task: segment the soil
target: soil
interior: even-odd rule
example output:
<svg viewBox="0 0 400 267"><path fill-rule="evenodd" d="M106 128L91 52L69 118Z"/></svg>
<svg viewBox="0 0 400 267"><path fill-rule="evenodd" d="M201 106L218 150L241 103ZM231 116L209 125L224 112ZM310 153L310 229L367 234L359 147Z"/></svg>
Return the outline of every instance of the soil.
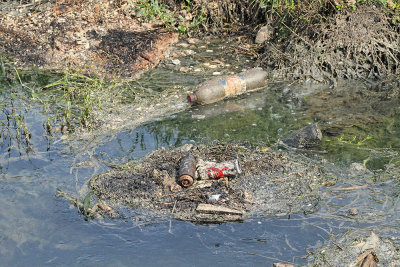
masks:
<svg viewBox="0 0 400 267"><path fill-rule="evenodd" d="M237 36L240 42L235 53L247 53L253 55L258 61L257 65L269 70L275 78L306 80L336 84L343 79L380 79L399 74L400 46L400 26L396 19L396 12L381 6L369 3L353 5L353 1L345 1L341 11L330 1L296 7L296 12L279 10L271 15L267 13L269 9L255 3L250 5L245 0L233 1L195 1L190 13L184 8L179 0L167 0L159 2L170 6L171 14L184 19L183 24L187 26L200 16L204 19L199 26L202 34L226 35ZM53 69L70 67L108 76L137 77L143 71L153 68L168 52L168 47L178 40L177 34L166 31L158 22L142 23L134 8L136 1L84 1L80 0L46 1L34 2L0 2L0 52L14 56L16 65L27 67L36 66L47 69ZM253 43L258 31L265 23L269 30L267 39L261 44Z"/></svg>
<svg viewBox="0 0 400 267"><path fill-rule="evenodd" d="M137 210L148 210L157 214L161 214L184 220L199 222L213 222L240 221L247 217L257 215L287 216L291 214L300 212L309 213L316 211L319 198L317 187L334 185L337 177L321 165L317 165L305 157L286 152L271 151L267 148L251 147L245 145L215 144L211 146L201 145L187 145L171 150L159 149L139 160L122 165L106 173L93 177L90 182L91 190L103 201L109 201L113 207L124 206ZM176 184L177 174L180 159L189 152L199 159L218 162L239 159L243 173L237 177L229 179L223 178L216 180L196 181L192 187L184 188ZM232 209L240 214L205 213L196 211L199 204L207 204ZM209 200L210 195L221 195L219 200Z"/></svg>
<svg viewBox="0 0 400 267"><path fill-rule="evenodd" d="M11 55L14 59L14 65L21 67L38 67L44 69L57 69L72 68L110 77L138 77L142 72L150 69L157 65L163 57L168 54L168 47L178 40L177 34L168 32L163 28L154 23L150 24L139 23L134 16L132 4L125 2L103 0L99 1L63 0L65 1L48 1L30 2L17 1L0 3L0 53Z"/></svg>

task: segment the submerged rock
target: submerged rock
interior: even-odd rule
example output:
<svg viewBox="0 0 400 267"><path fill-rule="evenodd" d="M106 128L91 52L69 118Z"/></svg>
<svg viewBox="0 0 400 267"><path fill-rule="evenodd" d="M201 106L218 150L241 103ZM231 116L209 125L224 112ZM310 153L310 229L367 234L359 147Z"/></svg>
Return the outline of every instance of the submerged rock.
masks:
<svg viewBox="0 0 400 267"><path fill-rule="evenodd" d="M299 148L308 148L320 145L322 142L322 133L321 131L316 124L311 124L301 129L294 132L281 140L282 143L292 147Z"/></svg>
<svg viewBox="0 0 400 267"><path fill-rule="evenodd" d="M189 151L187 146L170 150L159 149L142 158L120 166L105 173L93 177L90 182L91 189L101 199L136 210L147 210L180 219L198 222L221 222L242 220L253 215L287 215L299 212L311 213L315 211L319 198L318 190L312 190L323 185L333 185L338 178L325 168L300 155L292 154L288 152L262 151L256 147L251 147L229 144L217 144L212 146L200 145L192 145ZM194 157L219 162L238 159L241 164L242 174L232 179L226 177L216 180L196 180L192 186L176 191L176 180L178 176L179 162L187 153L191 153ZM199 205L212 204L219 210L228 210L241 211L237 213L216 213L199 211ZM219 195L218 199L213 199L212 195Z"/></svg>

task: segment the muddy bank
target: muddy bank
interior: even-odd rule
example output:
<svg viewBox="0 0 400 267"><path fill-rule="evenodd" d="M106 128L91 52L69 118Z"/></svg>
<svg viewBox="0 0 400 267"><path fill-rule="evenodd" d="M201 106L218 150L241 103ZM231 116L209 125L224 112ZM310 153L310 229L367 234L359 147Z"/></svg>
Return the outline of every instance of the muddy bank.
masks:
<svg viewBox="0 0 400 267"><path fill-rule="evenodd" d="M90 186L94 193L102 200L107 200L116 206L120 205L139 210L149 210L158 214L168 215L178 219L201 222L218 222L242 220L251 216L259 215L268 216L286 216L297 212L312 213L316 211L319 199L318 188L335 184L337 177L327 169L302 156L284 152L272 151L267 148L259 147L253 148L241 145L217 144L212 146L198 145L187 145L172 150L160 149L137 161L130 162L103 174L93 177L90 182ZM242 174L232 179L223 178L216 180L197 180L193 186L187 188L183 188L176 184L179 161L189 152L197 158L218 162L238 159L242 169ZM208 204L232 210L230 212L214 213L198 211L200 204ZM216 195L220 197L216 200L211 197Z"/></svg>
<svg viewBox="0 0 400 267"><path fill-rule="evenodd" d="M383 79L391 75L399 75L400 46L399 39L400 35L397 11L393 2L379 3L366 1L359 3L352 1L321 1L317 3L310 1L304 1L300 3L254 1L250 4L244 0L237 1L214 1L205 8L203 0L195 3L205 9L204 13L207 18L205 28L210 32L241 36L240 40L247 46L247 51L253 51L259 64L273 73L275 77L300 80L312 80L318 82L329 82L335 85L341 80L362 79ZM244 49L237 49L239 54ZM257 34L261 29L263 34Z"/></svg>
<svg viewBox="0 0 400 267"><path fill-rule="evenodd" d="M168 53L168 46L177 41L177 34L170 31L174 29L193 30L189 34L227 36L236 36L240 44L232 51L233 55L246 54L253 58L258 65L268 70L277 78L336 83L344 79L383 79L391 75L399 75L400 45L400 27L396 19L396 13L386 6L371 3L355 4L350 1L343 3L332 3L332 1L322 1L317 4L305 2L296 6L287 6L281 2L278 6L262 1L255 1L250 5L245 1L196 1L183 3L179 0L160 1L158 8L145 5L145 1L104 1L74 1L4 2L0 4L0 52L14 56L16 66L30 67L35 66L48 69L59 69L70 67L108 76L137 77L140 73L156 66ZM264 25L264 39L255 43L257 33ZM144 21L154 18L159 19L148 23Z"/></svg>
<svg viewBox="0 0 400 267"><path fill-rule="evenodd" d="M21 67L37 67L45 69L60 69L71 68L110 77L135 77L157 65L168 53L168 47L178 40L177 34L169 32L156 24L141 24L134 18L132 3L117 1L45 1L31 2L17 1L0 3L0 53L8 54L14 58L14 65Z"/></svg>

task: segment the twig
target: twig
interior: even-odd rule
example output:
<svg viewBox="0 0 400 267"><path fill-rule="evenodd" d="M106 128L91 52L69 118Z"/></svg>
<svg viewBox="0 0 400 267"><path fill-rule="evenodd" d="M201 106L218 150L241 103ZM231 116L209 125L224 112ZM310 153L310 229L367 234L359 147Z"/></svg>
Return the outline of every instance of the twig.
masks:
<svg viewBox="0 0 400 267"><path fill-rule="evenodd" d="M369 185L366 184L364 185L356 186L344 187L332 188L333 191L338 191L355 190L365 188Z"/></svg>

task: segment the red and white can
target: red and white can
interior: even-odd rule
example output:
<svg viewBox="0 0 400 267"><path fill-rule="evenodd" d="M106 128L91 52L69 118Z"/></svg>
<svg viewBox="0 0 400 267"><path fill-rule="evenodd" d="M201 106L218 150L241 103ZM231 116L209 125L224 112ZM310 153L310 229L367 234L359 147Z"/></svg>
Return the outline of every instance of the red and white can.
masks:
<svg viewBox="0 0 400 267"><path fill-rule="evenodd" d="M211 162L200 160L198 162L197 169L199 178L202 179L218 179L224 177L234 177L240 174L242 171L238 160L234 160L217 163L215 162Z"/></svg>

